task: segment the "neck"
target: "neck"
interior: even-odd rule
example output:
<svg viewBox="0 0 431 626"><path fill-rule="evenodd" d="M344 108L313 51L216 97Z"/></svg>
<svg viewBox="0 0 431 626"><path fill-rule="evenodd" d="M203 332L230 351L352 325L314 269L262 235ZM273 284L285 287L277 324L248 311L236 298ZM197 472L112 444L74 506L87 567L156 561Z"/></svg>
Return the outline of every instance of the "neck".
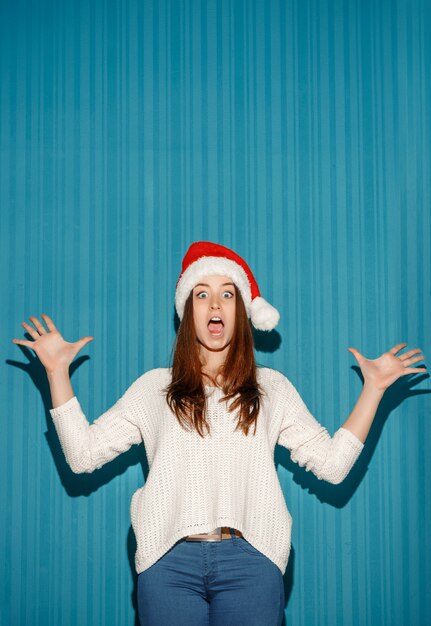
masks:
<svg viewBox="0 0 431 626"><path fill-rule="evenodd" d="M220 371L225 361L225 356L224 352L211 352L206 350L204 355L201 352L202 374L204 384L216 384L218 385L222 383L222 376Z"/></svg>

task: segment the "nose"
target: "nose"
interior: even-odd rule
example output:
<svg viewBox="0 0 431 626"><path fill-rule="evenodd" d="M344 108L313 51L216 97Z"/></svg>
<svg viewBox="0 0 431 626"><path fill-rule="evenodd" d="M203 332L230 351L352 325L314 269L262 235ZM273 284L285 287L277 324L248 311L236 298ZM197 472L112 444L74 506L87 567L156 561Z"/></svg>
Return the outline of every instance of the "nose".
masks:
<svg viewBox="0 0 431 626"><path fill-rule="evenodd" d="M220 307L220 306L215 296L212 299L210 306L210 309L219 309Z"/></svg>

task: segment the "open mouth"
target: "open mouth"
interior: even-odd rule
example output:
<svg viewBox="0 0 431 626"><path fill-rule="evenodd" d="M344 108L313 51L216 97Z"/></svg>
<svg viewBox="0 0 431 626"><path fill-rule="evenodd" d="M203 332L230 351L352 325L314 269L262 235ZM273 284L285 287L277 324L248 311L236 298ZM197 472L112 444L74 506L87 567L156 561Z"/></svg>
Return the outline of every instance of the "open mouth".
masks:
<svg viewBox="0 0 431 626"><path fill-rule="evenodd" d="M211 335L215 337L219 337L223 335L224 333L224 324L221 318L216 317L212 317L208 324L208 329Z"/></svg>

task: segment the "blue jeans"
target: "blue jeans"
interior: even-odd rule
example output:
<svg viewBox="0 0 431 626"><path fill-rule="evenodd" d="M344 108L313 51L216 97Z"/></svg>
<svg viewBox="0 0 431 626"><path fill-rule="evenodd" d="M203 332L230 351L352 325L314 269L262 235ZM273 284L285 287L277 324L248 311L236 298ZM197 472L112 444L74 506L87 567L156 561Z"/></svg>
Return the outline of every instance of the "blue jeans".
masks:
<svg viewBox="0 0 431 626"><path fill-rule="evenodd" d="M138 609L141 626L281 626L285 603L283 576L275 564L243 538L235 535L231 528L231 538L213 542L180 540L153 565L138 575Z"/></svg>

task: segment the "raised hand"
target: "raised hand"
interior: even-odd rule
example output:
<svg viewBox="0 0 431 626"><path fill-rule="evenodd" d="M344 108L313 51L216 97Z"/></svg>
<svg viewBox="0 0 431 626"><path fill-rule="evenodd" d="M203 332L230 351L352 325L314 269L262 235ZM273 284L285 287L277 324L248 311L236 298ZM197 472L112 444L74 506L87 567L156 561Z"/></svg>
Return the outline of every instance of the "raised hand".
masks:
<svg viewBox="0 0 431 626"><path fill-rule="evenodd" d="M48 315L42 314L41 316L45 322L48 329L48 332L37 317L31 316L28 318L33 322L34 327L23 321L22 325L29 334L30 334L34 341L16 339L12 339L13 343L31 348L36 354L46 370L48 374L63 369L68 370L69 366L74 359L77 353L88 343L95 338L87 335L76 342L72 343L65 341L52 320Z"/></svg>
<svg viewBox="0 0 431 626"><path fill-rule="evenodd" d="M402 349L406 347L407 343L401 343L396 345L376 359L373 360L367 359L355 348L347 348L357 360L364 378L364 383L372 384L377 389L384 391L401 376L418 373L424 373L424 368L410 368L412 364L424 359L424 355L418 356L412 356L423 351L418 348L410 350L398 356L395 355Z"/></svg>

